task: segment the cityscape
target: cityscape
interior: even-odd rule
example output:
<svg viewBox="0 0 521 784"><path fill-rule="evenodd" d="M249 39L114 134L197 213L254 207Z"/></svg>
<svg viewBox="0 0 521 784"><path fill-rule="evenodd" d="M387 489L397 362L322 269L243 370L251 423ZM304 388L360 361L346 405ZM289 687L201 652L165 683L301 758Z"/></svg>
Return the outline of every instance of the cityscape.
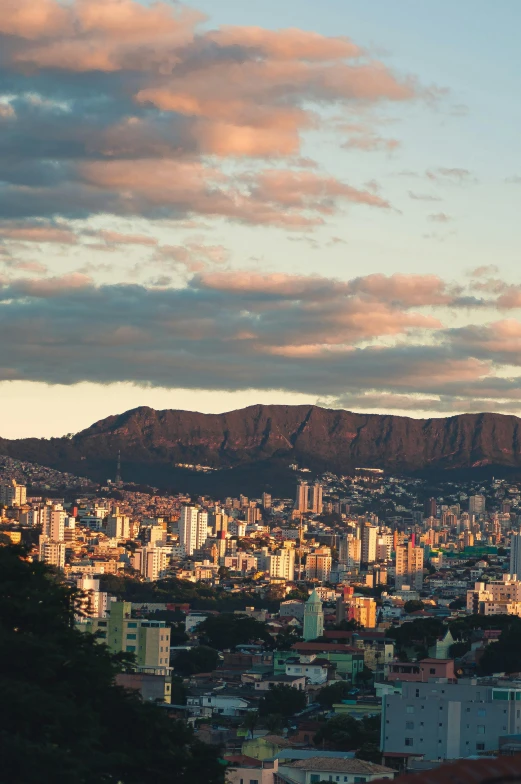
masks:
<svg viewBox="0 0 521 784"><path fill-rule="evenodd" d="M521 779L521 195L519 0L113 0L0 0L0 746L0 784L513 784Z"/></svg>
<svg viewBox="0 0 521 784"><path fill-rule="evenodd" d="M203 742L219 746L232 784L254 775L268 783L327 780L332 773L369 781L436 768L447 760L511 755L519 746L521 711L514 704L521 699L521 532L521 486L499 478L484 482L448 481L434 489L426 480L387 475L383 470L359 467L352 476L313 475L307 467L293 464L295 497L278 499L266 491L259 497L194 498L150 488L147 493L123 481L119 454L114 461L114 476L103 485L7 458L2 466L0 539L4 545L24 545L25 559L47 565L56 576L79 592L74 626L118 654L132 654L132 663L116 676L116 682L161 706L173 717L188 724Z"/></svg>

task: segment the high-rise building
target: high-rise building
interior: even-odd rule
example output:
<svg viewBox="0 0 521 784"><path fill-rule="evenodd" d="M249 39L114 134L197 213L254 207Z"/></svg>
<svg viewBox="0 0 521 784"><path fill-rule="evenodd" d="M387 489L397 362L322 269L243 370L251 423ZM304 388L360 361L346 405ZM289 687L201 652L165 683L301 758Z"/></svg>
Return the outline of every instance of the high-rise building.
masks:
<svg viewBox="0 0 521 784"><path fill-rule="evenodd" d="M76 586L81 593L81 616L103 618L107 617L108 597L108 593L100 591L100 580L92 577L84 575L76 579Z"/></svg>
<svg viewBox="0 0 521 784"><path fill-rule="evenodd" d="M11 506L9 507L18 506L23 506L26 502L26 486L17 484L16 480L13 479L8 483L0 485L0 505Z"/></svg>
<svg viewBox="0 0 521 784"><path fill-rule="evenodd" d="M200 549L204 544L208 536L208 513L194 506L183 506L181 510L181 517L179 523L179 543L184 548L186 555L193 555L194 551Z"/></svg>
<svg viewBox="0 0 521 784"><path fill-rule="evenodd" d="M323 485L319 482L315 482L311 488L311 496L309 506L309 510L315 514L322 514L323 508Z"/></svg>
<svg viewBox="0 0 521 784"><path fill-rule="evenodd" d="M305 482L299 482L297 486L296 499L295 504L295 508L298 512L305 513L308 511L309 505L308 499L309 495L309 485Z"/></svg>
<svg viewBox="0 0 521 784"><path fill-rule="evenodd" d="M282 578L288 581L294 581L295 561L295 550L284 548L278 550L273 554L269 555L267 559L268 563L268 569L270 577L277 578Z"/></svg>
<svg viewBox="0 0 521 784"><path fill-rule="evenodd" d="M486 505L486 500L485 496L477 494L479 495L469 496L469 514L477 517L485 513Z"/></svg>
<svg viewBox="0 0 521 784"><path fill-rule="evenodd" d="M362 528L362 550L361 559L363 563L373 563L376 559L376 551L378 528L368 523L365 523Z"/></svg>
<svg viewBox="0 0 521 784"><path fill-rule="evenodd" d="M517 532L512 534L511 538L510 561L510 575L516 575L521 581L521 533Z"/></svg>
<svg viewBox="0 0 521 784"><path fill-rule="evenodd" d="M330 572L331 574L332 560L331 551L329 547L322 547L307 555L305 569L305 573L306 579L316 579L322 582L329 580Z"/></svg>
<svg viewBox="0 0 521 784"><path fill-rule="evenodd" d="M437 504L435 498L432 497L425 501L424 506L424 518L436 517L437 513Z"/></svg>
<svg viewBox="0 0 521 784"><path fill-rule="evenodd" d="M61 569L63 569L65 565L66 546L64 542L56 542L47 540L44 536L40 536L39 549L39 560L47 564L55 566Z"/></svg>
<svg viewBox="0 0 521 784"><path fill-rule="evenodd" d="M262 495L262 505L265 510L270 509L272 505L272 497L270 493L264 492Z"/></svg>
<svg viewBox="0 0 521 784"><path fill-rule="evenodd" d="M171 554L168 549L169 548L149 546L138 549L134 554L132 561L133 568L140 572L143 577L149 581L155 581L166 576Z"/></svg>
<svg viewBox="0 0 521 784"><path fill-rule="evenodd" d="M122 539L130 539L130 517L128 516L119 514L119 509L116 509L114 514L110 515L107 519L106 534L109 538Z"/></svg>
<svg viewBox="0 0 521 784"><path fill-rule="evenodd" d="M346 601L346 614L347 620L354 620L363 627L368 628L376 628L376 603L374 599L369 597L357 597L353 596Z"/></svg>
<svg viewBox="0 0 521 784"><path fill-rule="evenodd" d="M53 505L55 506L45 508L46 514L43 520L42 527L42 534L48 539L57 542L64 541L64 535L65 525L67 518L67 514L60 505Z"/></svg>
<svg viewBox="0 0 521 784"><path fill-rule="evenodd" d="M306 602L304 610L303 637L304 641L314 640L322 636L324 627L324 615L320 598L314 589Z"/></svg>
<svg viewBox="0 0 521 784"><path fill-rule="evenodd" d="M339 563L345 564L348 569L357 569L360 567L361 557L361 540L357 538L352 534L348 534L341 538L339 544Z"/></svg>
<svg viewBox="0 0 521 784"><path fill-rule="evenodd" d="M396 567L395 588L400 589L406 585L415 590L420 590L423 586L423 571L424 551L423 547L416 547L410 542L406 544L400 545L396 548Z"/></svg>

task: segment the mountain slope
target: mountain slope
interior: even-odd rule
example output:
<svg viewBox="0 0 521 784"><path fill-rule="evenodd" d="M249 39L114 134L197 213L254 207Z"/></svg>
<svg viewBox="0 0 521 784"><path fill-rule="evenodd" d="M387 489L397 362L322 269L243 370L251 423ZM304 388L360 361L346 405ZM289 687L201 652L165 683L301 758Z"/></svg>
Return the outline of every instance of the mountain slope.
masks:
<svg viewBox="0 0 521 784"><path fill-rule="evenodd" d="M518 417L495 414L468 414L445 418L423 420L404 417L361 414L312 406L257 406L215 415L175 410L156 411L145 406L101 420L71 438L0 440L0 454L98 478L114 475L117 452L121 449L123 472L128 479L147 481L156 476L163 481L170 476L175 463L199 463L217 468L252 467L258 464L298 462L314 469L346 473L357 466L380 467L390 471L408 473L430 470L456 470L483 467L521 468L521 421Z"/></svg>

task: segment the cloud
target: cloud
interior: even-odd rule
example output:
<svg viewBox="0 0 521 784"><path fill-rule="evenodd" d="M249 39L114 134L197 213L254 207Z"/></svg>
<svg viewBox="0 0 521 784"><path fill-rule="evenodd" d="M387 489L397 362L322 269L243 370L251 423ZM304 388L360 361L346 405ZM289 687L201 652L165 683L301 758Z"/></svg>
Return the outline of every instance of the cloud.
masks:
<svg viewBox="0 0 521 784"><path fill-rule="evenodd" d="M42 243L73 244L77 242L77 237L74 232L67 227L63 227L52 223L38 222L0 223L0 241L33 242Z"/></svg>
<svg viewBox="0 0 521 784"><path fill-rule="evenodd" d="M448 215L446 213L440 212L441 213L430 214L428 217L429 220L434 222L443 223L447 223L449 222L453 219Z"/></svg>
<svg viewBox="0 0 521 784"><path fill-rule="evenodd" d="M434 202L441 201L440 197L429 194L417 193L409 190L408 193L409 197L413 200L417 200L429 202Z"/></svg>
<svg viewBox="0 0 521 784"><path fill-rule="evenodd" d="M321 223L348 202L387 207L385 198L373 198L362 189L317 171L309 178L310 161L301 155L304 134L333 123L331 109L356 115L375 105L421 99L422 91L415 78L397 75L349 39L293 29L277 30L240 26L209 29L203 14L179 3L156 2L147 4L132 0L7 0L0 16L0 65L4 73L5 96L0 103L0 220L85 219L93 215L136 215L183 220L197 214L242 222L305 229ZM395 146L395 141L358 133L353 143L360 149ZM252 157L276 162L284 167L278 175L264 163L265 173L243 161ZM284 191L279 198L269 185L285 173ZM228 158L234 161L234 168L225 166Z"/></svg>
<svg viewBox="0 0 521 784"><path fill-rule="evenodd" d="M437 169L426 171L425 176L430 180L442 183L452 183L463 184L472 181L473 177L472 173L468 169L456 167L441 167Z"/></svg>
<svg viewBox="0 0 521 784"><path fill-rule="evenodd" d="M521 364L517 348L521 334L521 322L506 319L483 327L445 328L442 319L420 310L426 305L439 309L458 307L459 290L435 276L364 276L346 282L323 277L218 269L206 267L180 288L173 288L168 274L152 277L149 287L129 284L95 285L88 275L77 274L46 278L4 280L0 292L0 328L4 337L0 349L0 377L46 381L56 383L129 381L173 387L181 376L185 387L216 389L277 388L323 395L360 397L369 389L376 395L445 397L448 408L463 395L501 399L518 395L517 382L494 375L501 363ZM226 258L220 246L194 246L189 249L173 246L155 250L188 267L196 258L222 262Z"/></svg>

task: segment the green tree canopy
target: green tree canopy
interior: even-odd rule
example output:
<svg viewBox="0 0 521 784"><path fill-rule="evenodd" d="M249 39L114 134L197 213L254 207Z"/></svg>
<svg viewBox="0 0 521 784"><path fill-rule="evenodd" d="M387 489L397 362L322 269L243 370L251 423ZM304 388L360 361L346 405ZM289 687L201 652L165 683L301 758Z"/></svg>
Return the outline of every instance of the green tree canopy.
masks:
<svg viewBox="0 0 521 784"><path fill-rule="evenodd" d="M424 609L424 605L422 601L418 600L407 600L404 605L404 611L407 613L411 613L422 610Z"/></svg>
<svg viewBox="0 0 521 784"><path fill-rule="evenodd" d="M269 690L265 693L259 702L259 714L262 718L273 714L277 714L285 718L288 718L301 711L306 707L306 700L305 693L293 687L286 684L277 684L271 686Z"/></svg>
<svg viewBox="0 0 521 784"><path fill-rule="evenodd" d="M488 675L499 672L513 673L521 671L521 619L511 616L511 621L510 625L503 629L498 641L487 646L479 663L479 670L482 675Z"/></svg>
<svg viewBox="0 0 521 784"><path fill-rule="evenodd" d="M215 748L198 742L186 724L169 719L165 710L155 705L143 703L136 694L115 685L114 677L128 662L128 657L114 655L91 635L74 629L75 592L60 582L47 566L22 559L20 549L0 546L0 688L4 704L10 708L0 712L0 752L2 763L2 780L14 784L34 784L44 782L56 784L140 784L150 781L160 784L190 784L200 781L222 784L224 776Z"/></svg>
<svg viewBox="0 0 521 784"><path fill-rule="evenodd" d="M273 641L267 630L266 624L246 615L237 615L230 613L223 613L219 615L211 615L198 625L196 633L201 641L203 643L219 650L232 649L241 644L254 644L260 642L270 647L274 646Z"/></svg>
<svg viewBox="0 0 521 784"><path fill-rule="evenodd" d="M347 698L348 693L353 687L346 681L337 681L322 688L318 693L315 700L324 708L331 708L336 703L340 703L342 700Z"/></svg>
<svg viewBox="0 0 521 784"><path fill-rule="evenodd" d="M347 715L340 715L332 718L324 724L314 738L315 745L324 747L332 750L349 751L359 749L365 744L378 744L379 740L380 716L369 717L359 720Z"/></svg>
<svg viewBox="0 0 521 784"><path fill-rule="evenodd" d="M173 660L173 665L175 672L185 676L206 672L211 672L217 667L219 660L219 652L213 648L201 645L187 650L182 650L177 653Z"/></svg>

